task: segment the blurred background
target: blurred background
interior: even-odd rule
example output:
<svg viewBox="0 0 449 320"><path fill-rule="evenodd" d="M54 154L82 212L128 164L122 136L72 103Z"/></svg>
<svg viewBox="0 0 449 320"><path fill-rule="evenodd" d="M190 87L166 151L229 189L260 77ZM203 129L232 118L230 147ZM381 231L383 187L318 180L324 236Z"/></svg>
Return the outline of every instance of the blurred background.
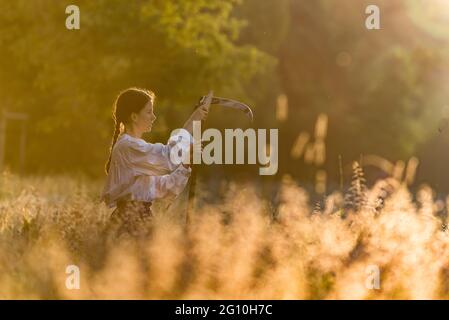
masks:
<svg viewBox="0 0 449 320"><path fill-rule="evenodd" d="M279 170L276 176L258 176L258 165L215 165L200 169L204 179L251 179L259 182L276 181L287 174L321 194L350 183L353 161L359 161L364 168L369 183L391 174L408 180L411 186L428 183L441 193L449 192L449 127L446 122L449 116L449 1L445 0L214 0L158 0L144 1L104 0L71 2L47 0L0 0L0 107L3 113L28 115L27 121L9 117L4 128L4 165L12 171L43 175L64 173L83 174L96 179L102 179L113 132L112 104L119 91L130 86L146 87L157 94L155 109L157 119L153 131L144 138L151 142L165 142L172 129L182 126L200 97L212 89L216 95L244 101L254 109L255 122L251 124L239 113L216 106L207 120L207 127L223 128L279 128ZM79 30L67 30L65 8L71 4L79 5L82 23ZM365 8L372 4L379 6L381 30L367 30Z"/></svg>

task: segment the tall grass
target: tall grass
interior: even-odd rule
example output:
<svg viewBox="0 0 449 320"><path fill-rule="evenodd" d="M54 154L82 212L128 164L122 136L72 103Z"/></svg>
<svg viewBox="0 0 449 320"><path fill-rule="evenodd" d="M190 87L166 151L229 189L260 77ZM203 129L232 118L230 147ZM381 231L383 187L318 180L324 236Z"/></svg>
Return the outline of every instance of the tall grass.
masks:
<svg viewBox="0 0 449 320"><path fill-rule="evenodd" d="M378 181L370 190L363 185L361 172L356 172L351 197L336 192L327 196L323 205L310 204L308 194L291 179L283 179L275 209L250 186L228 185L222 203L211 206L205 205L194 214L188 228L158 211L150 238L141 241L125 240L118 242L105 241L102 232L111 211L97 200L102 184L67 177L21 178L5 173L1 179L0 214L0 298L65 299L135 298L140 299L339 299L416 299L449 298L449 236L446 230L446 204L433 199L433 191L425 186L413 197L404 185L393 179ZM81 280L79 291L66 289L66 265L79 265ZM380 271L380 289L369 289L367 267L377 265Z"/></svg>

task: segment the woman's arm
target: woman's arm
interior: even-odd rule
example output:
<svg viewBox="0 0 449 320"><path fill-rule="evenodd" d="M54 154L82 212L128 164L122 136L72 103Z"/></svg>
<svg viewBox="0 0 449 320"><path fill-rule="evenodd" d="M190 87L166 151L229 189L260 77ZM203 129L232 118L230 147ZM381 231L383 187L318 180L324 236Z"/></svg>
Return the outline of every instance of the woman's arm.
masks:
<svg viewBox="0 0 449 320"><path fill-rule="evenodd" d="M191 116L189 118L185 123L183 127L183 129L187 130L193 138L193 122L196 121L201 121L206 120L209 111L211 100L212 100L213 92L210 92L202 105L195 109ZM194 147L192 143L190 146L190 158L192 161L193 157L193 153ZM186 164L182 163L182 166L187 169L190 169L190 164ZM201 142L196 142L199 143Z"/></svg>
<svg viewBox="0 0 449 320"><path fill-rule="evenodd" d="M129 142L130 146L128 153L128 161L136 172L144 174L160 174L164 171L173 172L181 163L171 163L171 148L179 142L178 137L183 132L177 132L174 138L171 137L166 145L159 143L154 144L148 143L143 140ZM183 128L190 134L190 140L193 136L193 122L205 120L207 117L212 97L212 92L207 97L202 105L195 109L189 118L185 123ZM182 163L182 168L189 169L190 165ZM192 159L193 147L192 145L190 148L190 159Z"/></svg>
<svg viewBox="0 0 449 320"><path fill-rule="evenodd" d="M179 196L185 188L191 173L191 169L187 169L180 165L176 170L169 174L161 175L138 175L132 185L132 193L142 195L146 201L152 201L156 199ZM127 188L125 192L130 192Z"/></svg>
<svg viewBox="0 0 449 320"><path fill-rule="evenodd" d="M211 92L208 97L203 104L194 110L194 111L189 118L185 123L183 127L186 130L193 136L193 122L195 121L199 121L206 120L209 111L211 99L212 97Z"/></svg>

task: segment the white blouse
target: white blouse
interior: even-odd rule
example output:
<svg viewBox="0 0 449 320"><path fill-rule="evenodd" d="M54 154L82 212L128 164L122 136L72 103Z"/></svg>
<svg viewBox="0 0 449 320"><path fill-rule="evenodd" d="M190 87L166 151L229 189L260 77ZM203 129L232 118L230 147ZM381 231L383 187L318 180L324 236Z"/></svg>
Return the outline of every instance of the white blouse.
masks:
<svg viewBox="0 0 449 320"><path fill-rule="evenodd" d="M119 136L112 150L111 161L109 171L101 197L107 206L111 208L117 206L117 200L121 199L141 201L152 201L156 199L170 197L175 198L182 192L186 185L191 172L191 168L186 168L181 164L174 164L170 159L172 148L181 146L177 142L182 141L184 146L194 141L188 130L180 129L177 133L173 134L166 145L159 143L148 143L142 139L136 138L124 133Z"/></svg>

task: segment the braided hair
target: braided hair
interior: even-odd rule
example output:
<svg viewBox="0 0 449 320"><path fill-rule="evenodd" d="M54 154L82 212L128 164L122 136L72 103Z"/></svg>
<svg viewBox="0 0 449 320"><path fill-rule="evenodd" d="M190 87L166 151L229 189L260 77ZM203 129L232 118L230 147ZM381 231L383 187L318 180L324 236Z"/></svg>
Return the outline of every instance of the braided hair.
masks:
<svg viewBox="0 0 449 320"><path fill-rule="evenodd" d="M112 117L115 123L115 127L109 154L108 160L105 166L105 171L108 175L112 156L112 151L115 144L121 132L122 123L124 125L129 123L131 118L131 113L139 113L145 106L150 100L154 102L155 95L152 91L145 89L138 88L132 87L120 92L115 101L113 107L113 113Z"/></svg>

